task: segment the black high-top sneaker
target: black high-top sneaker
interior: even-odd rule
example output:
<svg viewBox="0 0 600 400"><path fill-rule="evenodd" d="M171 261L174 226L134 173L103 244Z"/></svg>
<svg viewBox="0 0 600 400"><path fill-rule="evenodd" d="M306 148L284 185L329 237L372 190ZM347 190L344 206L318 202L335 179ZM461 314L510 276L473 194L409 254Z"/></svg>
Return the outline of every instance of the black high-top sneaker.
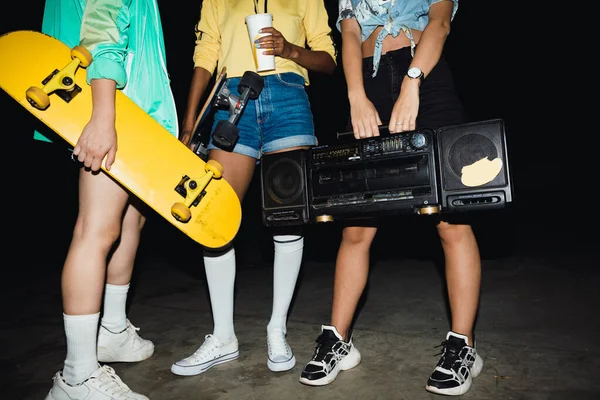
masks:
<svg viewBox="0 0 600 400"><path fill-rule="evenodd" d="M354 346L351 339L347 342L343 341L342 337L333 326L328 326L322 325L322 332L316 340L317 345L312 360L307 363L302 372L299 381L304 384L314 386L321 386L326 385L334 381L340 371L351 369L358 365L361 359L360 353Z"/></svg>
<svg viewBox="0 0 600 400"><path fill-rule="evenodd" d="M466 336L450 331L446 337L446 341L442 342L443 349L441 357L435 369L429 378L426 387L427 391L438 394L455 396L464 394L469 390L472 383L472 379L477 377L483 369L483 360L477 353L475 348L467 345L468 340Z"/></svg>

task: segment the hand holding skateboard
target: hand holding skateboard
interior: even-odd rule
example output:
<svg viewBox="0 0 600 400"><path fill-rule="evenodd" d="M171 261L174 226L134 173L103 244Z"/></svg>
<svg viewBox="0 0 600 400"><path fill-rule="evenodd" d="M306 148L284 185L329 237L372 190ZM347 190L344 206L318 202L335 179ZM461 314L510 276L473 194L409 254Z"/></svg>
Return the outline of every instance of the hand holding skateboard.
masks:
<svg viewBox="0 0 600 400"><path fill-rule="evenodd" d="M106 157L105 164L106 171L109 171L116 158L117 146L117 133L115 127L115 112L114 98L116 89L116 85L114 81L109 79L95 79L92 82L93 109L91 118L84 128L81 135L74 148L73 154L85 167L89 168L93 171L101 170L102 162Z"/></svg>

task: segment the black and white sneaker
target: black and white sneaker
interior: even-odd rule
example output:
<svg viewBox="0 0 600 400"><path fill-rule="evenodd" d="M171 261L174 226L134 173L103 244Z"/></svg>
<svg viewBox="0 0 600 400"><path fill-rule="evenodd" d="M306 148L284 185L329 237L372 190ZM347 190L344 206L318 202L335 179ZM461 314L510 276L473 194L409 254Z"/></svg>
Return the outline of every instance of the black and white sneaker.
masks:
<svg viewBox="0 0 600 400"><path fill-rule="evenodd" d="M440 359L435 369L429 378L426 387L427 391L438 394L454 396L461 395L467 392L470 388L472 383L472 379L476 378L481 372L483 368L483 360L477 353L475 347L467 346L468 340L466 336L450 331L447 335L445 341L440 345L444 347Z"/></svg>
<svg viewBox="0 0 600 400"><path fill-rule="evenodd" d="M317 345L312 360L307 363L302 372L299 381L304 384L312 386L321 386L326 385L334 381L340 371L349 370L359 364L361 360L361 356L359 352L354 346L351 339L347 342L343 341L342 337L333 326L328 326L322 325L322 332L316 340Z"/></svg>

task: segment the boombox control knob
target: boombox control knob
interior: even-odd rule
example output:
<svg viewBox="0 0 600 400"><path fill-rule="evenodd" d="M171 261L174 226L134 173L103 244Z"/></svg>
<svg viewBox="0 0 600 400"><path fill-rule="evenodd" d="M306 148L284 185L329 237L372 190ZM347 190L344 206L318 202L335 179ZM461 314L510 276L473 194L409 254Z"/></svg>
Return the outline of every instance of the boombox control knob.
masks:
<svg viewBox="0 0 600 400"><path fill-rule="evenodd" d="M417 132L411 135L410 139L410 143L413 148L417 149L421 149L426 147L427 145L427 139L426 137L423 133Z"/></svg>

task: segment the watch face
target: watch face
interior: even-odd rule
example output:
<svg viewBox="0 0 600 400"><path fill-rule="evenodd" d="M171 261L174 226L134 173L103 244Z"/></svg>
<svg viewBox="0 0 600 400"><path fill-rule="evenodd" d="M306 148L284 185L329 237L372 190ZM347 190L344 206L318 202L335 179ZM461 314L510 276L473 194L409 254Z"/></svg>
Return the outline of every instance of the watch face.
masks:
<svg viewBox="0 0 600 400"><path fill-rule="evenodd" d="M422 73L420 69L416 67L411 67L407 72L408 76L415 79L419 77Z"/></svg>

